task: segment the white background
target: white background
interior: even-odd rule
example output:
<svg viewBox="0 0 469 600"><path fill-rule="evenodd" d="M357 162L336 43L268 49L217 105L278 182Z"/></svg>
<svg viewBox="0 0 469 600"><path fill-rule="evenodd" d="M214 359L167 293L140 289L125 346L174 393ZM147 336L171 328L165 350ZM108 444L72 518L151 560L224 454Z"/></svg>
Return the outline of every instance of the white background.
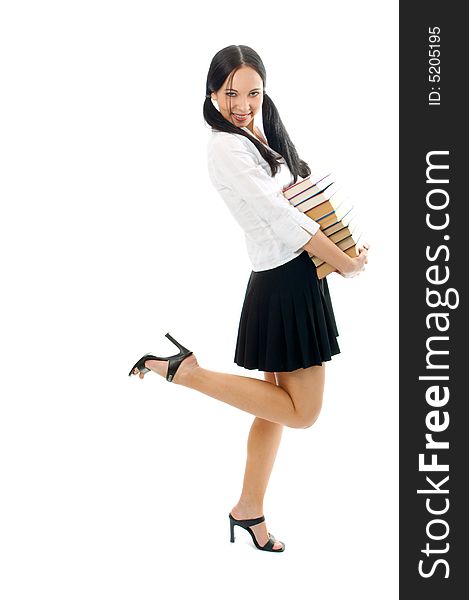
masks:
<svg viewBox="0 0 469 600"><path fill-rule="evenodd" d="M273 597L379 600L397 599L398 323L398 2L207 2L180 3L83 1L79 2L3 2L0 16L2 205L0 238L2 263L0 465L0 592L3 599L134 599L200 597L207 599ZM242 232L207 179L205 152L209 131L202 116L207 71L214 53L230 44L248 44L261 55L267 70L267 88L299 152L313 169L321 165L335 171L358 208L371 248L366 272L351 280L332 274L328 279L340 334L341 353L327 364L324 410L314 428L285 430L264 505L268 529L287 546L283 554L256 551L247 532L236 527L236 544L229 544L228 512L238 500L244 471L246 442L253 415L149 373L144 381L128 377L129 368L145 351L167 356L177 350L164 336L167 331L195 352L201 367L260 378L233 363L238 320L250 269Z"/></svg>

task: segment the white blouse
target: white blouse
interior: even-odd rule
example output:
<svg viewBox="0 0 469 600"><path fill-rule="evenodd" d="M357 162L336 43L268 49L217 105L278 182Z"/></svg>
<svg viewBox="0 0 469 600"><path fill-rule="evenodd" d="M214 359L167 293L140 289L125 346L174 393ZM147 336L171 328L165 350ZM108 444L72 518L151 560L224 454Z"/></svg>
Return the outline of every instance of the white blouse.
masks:
<svg viewBox="0 0 469 600"><path fill-rule="evenodd" d="M320 228L319 224L290 204L281 191L293 183L293 176L282 156L280 170L272 178L270 167L253 143L241 135L212 130L207 146L208 169L210 180L223 199L231 213L244 231L247 250L254 271L261 271L277 267L295 258L303 251L303 247ZM249 135L253 135L247 127L242 127Z"/></svg>

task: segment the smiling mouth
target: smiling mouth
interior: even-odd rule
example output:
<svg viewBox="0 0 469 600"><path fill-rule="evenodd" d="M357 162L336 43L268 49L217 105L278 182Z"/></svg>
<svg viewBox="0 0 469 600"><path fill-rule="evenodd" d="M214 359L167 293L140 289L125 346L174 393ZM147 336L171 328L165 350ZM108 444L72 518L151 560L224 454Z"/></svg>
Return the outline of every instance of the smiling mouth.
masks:
<svg viewBox="0 0 469 600"><path fill-rule="evenodd" d="M233 117L238 121L243 121L247 119L251 114L251 112L243 115L241 115L234 113L232 113Z"/></svg>

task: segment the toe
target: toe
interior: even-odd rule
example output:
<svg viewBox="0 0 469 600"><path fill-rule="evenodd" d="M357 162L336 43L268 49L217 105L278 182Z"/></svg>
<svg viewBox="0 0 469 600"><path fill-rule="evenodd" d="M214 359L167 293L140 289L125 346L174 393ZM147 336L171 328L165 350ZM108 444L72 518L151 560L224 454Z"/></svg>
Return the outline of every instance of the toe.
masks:
<svg viewBox="0 0 469 600"><path fill-rule="evenodd" d="M283 548L283 543L278 540L271 534L274 541L274 546L273 544L272 549L277 550L279 550Z"/></svg>

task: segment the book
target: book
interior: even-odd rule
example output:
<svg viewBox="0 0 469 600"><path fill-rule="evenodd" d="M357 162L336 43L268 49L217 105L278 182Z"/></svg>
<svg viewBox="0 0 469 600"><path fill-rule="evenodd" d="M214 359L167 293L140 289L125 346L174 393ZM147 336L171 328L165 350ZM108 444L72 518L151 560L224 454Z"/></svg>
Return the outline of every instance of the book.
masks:
<svg viewBox="0 0 469 600"><path fill-rule="evenodd" d="M324 262L316 268L318 279L321 279L325 277L336 270L335 268L327 263ZM351 257L357 256L356 245L355 245L344 251Z"/></svg>
<svg viewBox="0 0 469 600"><path fill-rule="evenodd" d="M350 234L336 243L337 247L339 247L343 252L355 246L358 241L361 237L361 232L356 227ZM320 265L325 262L318 257L311 255L313 261L316 266Z"/></svg>
<svg viewBox="0 0 469 600"><path fill-rule="evenodd" d="M327 187L328 183L333 181L329 178L333 175L330 173L318 179L313 183L310 177L305 178L300 180L284 189L284 192L288 190L289 197L294 199L300 196L304 192L309 190L309 194L311 195L316 192L321 191Z"/></svg>
<svg viewBox="0 0 469 600"><path fill-rule="evenodd" d="M324 234L343 251L351 257L358 256L357 244L362 234L358 227L357 218L357 212L354 206L337 185L334 180L331 172L324 176L319 178L306 177L292 185L283 189L283 195L292 205L318 223ZM337 269L316 256L308 254L316 267L318 278L321 279Z"/></svg>

